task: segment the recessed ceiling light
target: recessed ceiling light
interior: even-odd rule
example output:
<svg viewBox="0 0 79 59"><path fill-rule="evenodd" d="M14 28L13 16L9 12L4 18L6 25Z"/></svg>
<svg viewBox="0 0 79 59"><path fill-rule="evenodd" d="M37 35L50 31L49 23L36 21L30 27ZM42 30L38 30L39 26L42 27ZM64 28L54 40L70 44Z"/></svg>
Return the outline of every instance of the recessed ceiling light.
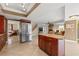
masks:
<svg viewBox="0 0 79 59"><path fill-rule="evenodd" d="M26 6L22 5L23 8Z"/></svg>
<svg viewBox="0 0 79 59"><path fill-rule="evenodd" d="M25 4L23 3L21 4L24 9L25 5Z"/></svg>

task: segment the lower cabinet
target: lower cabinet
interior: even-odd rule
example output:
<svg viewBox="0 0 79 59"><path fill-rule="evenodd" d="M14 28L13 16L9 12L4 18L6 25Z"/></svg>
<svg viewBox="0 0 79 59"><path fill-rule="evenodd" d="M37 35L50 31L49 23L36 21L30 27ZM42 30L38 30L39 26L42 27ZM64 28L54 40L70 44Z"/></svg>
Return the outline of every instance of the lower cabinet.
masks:
<svg viewBox="0 0 79 59"><path fill-rule="evenodd" d="M6 34L1 34L0 37L0 52L5 45L6 43Z"/></svg>
<svg viewBox="0 0 79 59"><path fill-rule="evenodd" d="M54 38L47 37L42 35L39 35L38 40L38 44L40 49L42 50L50 56L58 56L59 54L59 47L58 48L59 44L58 39ZM60 53L64 53L62 52L60 52Z"/></svg>
<svg viewBox="0 0 79 59"><path fill-rule="evenodd" d="M7 40L7 21L6 17L5 17L2 15L0 15L0 49L1 51L4 46Z"/></svg>
<svg viewBox="0 0 79 59"><path fill-rule="evenodd" d="M44 51L47 49L45 48L46 46L45 46L46 45L46 42L45 42L45 37L39 36L39 41L38 42L39 44L38 45L39 45L40 49L41 49ZM40 38L42 38L41 40ZM42 39L43 39L43 40Z"/></svg>
<svg viewBox="0 0 79 59"><path fill-rule="evenodd" d="M58 48L59 50L58 45L58 39L54 38L52 38L51 43L51 47L52 55L57 56L58 56L59 52L58 54Z"/></svg>
<svg viewBox="0 0 79 59"><path fill-rule="evenodd" d="M45 47L46 50L45 50L49 56L50 55L52 54L51 49L51 42L48 40L44 41L46 42Z"/></svg>

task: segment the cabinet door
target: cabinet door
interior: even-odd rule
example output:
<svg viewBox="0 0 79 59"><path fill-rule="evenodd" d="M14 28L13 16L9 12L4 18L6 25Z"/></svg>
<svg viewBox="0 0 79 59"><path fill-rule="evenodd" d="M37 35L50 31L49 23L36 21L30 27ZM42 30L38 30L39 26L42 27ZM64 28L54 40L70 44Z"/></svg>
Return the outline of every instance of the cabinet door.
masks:
<svg viewBox="0 0 79 59"><path fill-rule="evenodd" d="M41 48L44 52L45 50L45 37L43 36L42 35L40 40Z"/></svg>
<svg viewBox="0 0 79 59"><path fill-rule="evenodd" d="M39 48L42 48L42 36L40 34L38 37L38 42Z"/></svg>
<svg viewBox="0 0 79 59"><path fill-rule="evenodd" d="M44 37L40 35L39 34L38 44L41 49L44 50L44 38L43 40Z"/></svg>
<svg viewBox="0 0 79 59"><path fill-rule="evenodd" d="M38 45L40 48L40 35L38 35Z"/></svg>
<svg viewBox="0 0 79 59"><path fill-rule="evenodd" d="M51 48L52 46L51 51L53 56L57 56L58 54L58 39L54 38L53 38L51 42Z"/></svg>
<svg viewBox="0 0 79 59"><path fill-rule="evenodd" d="M0 39L0 51L2 47L1 46L1 42L2 44L1 40L1 36Z"/></svg>
<svg viewBox="0 0 79 59"><path fill-rule="evenodd" d="M0 34L4 33L4 17L2 16L0 16Z"/></svg>
<svg viewBox="0 0 79 59"><path fill-rule="evenodd" d="M49 55L51 55L51 40L47 39L46 42L45 46L46 45L45 47L46 49L46 53Z"/></svg>
<svg viewBox="0 0 79 59"><path fill-rule="evenodd" d="M42 39L40 37L38 42L40 43L38 43L40 48L42 49Z"/></svg>
<svg viewBox="0 0 79 59"><path fill-rule="evenodd" d="M42 39L42 48L44 52L45 50L45 41L46 40Z"/></svg>
<svg viewBox="0 0 79 59"><path fill-rule="evenodd" d="M42 39L43 42L42 47L43 45L43 49L46 53L48 50L47 51L48 47L48 43L49 45L48 37L44 36L43 37L43 41Z"/></svg>
<svg viewBox="0 0 79 59"><path fill-rule="evenodd" d="M45 49L46 41L45 42L46 37L45 36L39 35L39 40L38 44L39 42L39 46L44 52L46 48Z"/></svg>

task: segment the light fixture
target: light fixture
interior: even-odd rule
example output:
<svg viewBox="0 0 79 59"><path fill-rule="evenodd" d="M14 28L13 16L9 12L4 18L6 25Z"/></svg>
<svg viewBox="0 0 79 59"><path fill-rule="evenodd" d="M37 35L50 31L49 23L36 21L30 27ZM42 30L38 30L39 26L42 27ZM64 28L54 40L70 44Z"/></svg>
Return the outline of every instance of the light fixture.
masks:
<svg viewBox="0 0 79 59"><path fill-rule="evenodd" d="M21 4L24 9L25 5L25 4L23 3Z"/></svg>
<svg viewBox="0 0 79 59"><path fill-rule="evenodd" d="M23 9L25 6L26 5L22 5Z"/></svg>
<svg viewBox="0 0 79 59"><path fill-rule="evenodd" d="M21 7L23 8L23 11L27 10L25 8L25 3L21 3Z"/></svg>

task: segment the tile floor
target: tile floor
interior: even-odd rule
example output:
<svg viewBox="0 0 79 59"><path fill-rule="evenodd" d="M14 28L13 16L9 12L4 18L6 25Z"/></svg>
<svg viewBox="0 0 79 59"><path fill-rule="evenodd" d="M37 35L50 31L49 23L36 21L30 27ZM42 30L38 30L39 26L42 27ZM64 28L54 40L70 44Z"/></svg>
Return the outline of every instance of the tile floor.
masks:
<svg viewBox="0 0 79 59"><path fill-rule="evenodd" d="M16 39L19 39L15 36L12 38L15 38L11 41L13 41L13 43L8 45L9 44L6 44L2 51L0 53L1 56L47 56L46 52L45 54L41 49L39 49L37 42L36 38L35 40L34 38L32 42L22 43L18 43L20 42Z"/></svg>
<svg viewBox="0 0 79 59"><path fill-rule="evenodd" d="M74 42L72 41L65 40L65 56L79 56L79 43L75 41Z"/></svg>
<svg viewBox="0 0 79 59"><path fill-rule="evenodd" d="M45 53L40 49L39 49L38 45L38 41L37 38L33 38L33 41L32 42L20 43L19 44L18 38L19 37L15 36L11 38L12 40L12 44L6 44L2 51L0 51L0 56L49 56ZM65 41L65 56L79 56L79 43L71 42L69 41ZM13 38L15 39L12 39Z"/></svg>

